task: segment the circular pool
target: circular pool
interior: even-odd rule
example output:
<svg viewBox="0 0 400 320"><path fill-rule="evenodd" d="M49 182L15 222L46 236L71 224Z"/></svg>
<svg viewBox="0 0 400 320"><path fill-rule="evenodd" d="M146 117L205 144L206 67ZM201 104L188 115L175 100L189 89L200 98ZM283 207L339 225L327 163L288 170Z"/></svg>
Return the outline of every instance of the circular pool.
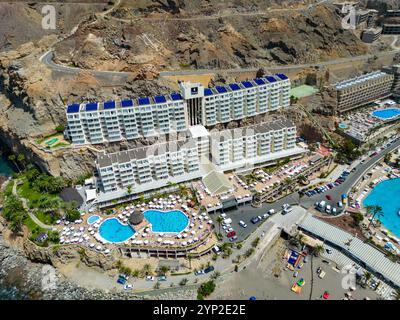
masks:
<svg viewBox="0 0 400 320"><path fill-rule="evenodd" d="M101 223L99 227L99 234L102 238L108 242L113 243L120 243L124 242L129 239L135 234L135 230L129 225L121 223L117 218L110 218Z"/></svg>

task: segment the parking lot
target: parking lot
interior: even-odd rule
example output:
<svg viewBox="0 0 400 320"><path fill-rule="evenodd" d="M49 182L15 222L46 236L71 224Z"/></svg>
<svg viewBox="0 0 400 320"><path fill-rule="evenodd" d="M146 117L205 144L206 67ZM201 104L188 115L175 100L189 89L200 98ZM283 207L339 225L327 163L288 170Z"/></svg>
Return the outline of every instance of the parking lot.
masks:
<svg viewBox="0 0 400 320"><path fill-rule="evenodd" d="M305 209L293 206L298 203L299 199L298 194L293 194L272 204L263 204L263 206L259 208L252 207L251 205L240 206L236 209L231 210L224 212L227 218L233 220L230 224L231 228L236 232L237 239L233 242L239 242L244 240L262 224L266 221L272 220L280 226L285 227L290 227L298 218L301 214L305 213ZM252 223L251 220L254 217L261 216L261 217L271 209L275 209L275 214L256 223ZM283 215L281 214L282 210L282 205L289 202L293 207L293 211ZM214 221L216 226L216 230L218 233L218 222L216 222L217 217L222 214L218 213L209 215ZM221 232L224 237L224 241L228 241L227 234L224 230L221 224ZM243 221L247 225L245 228L239 225L239 221Z"/></svg>

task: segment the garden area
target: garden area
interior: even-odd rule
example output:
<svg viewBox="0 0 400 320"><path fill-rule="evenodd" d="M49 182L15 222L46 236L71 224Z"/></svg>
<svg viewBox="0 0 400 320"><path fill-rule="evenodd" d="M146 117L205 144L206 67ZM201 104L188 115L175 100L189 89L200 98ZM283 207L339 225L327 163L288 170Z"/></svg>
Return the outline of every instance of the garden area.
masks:
<svg viewBox="0 0 400 320"><path fill-rule="evenodd" d="M80 218L80 213L76 208L76 204L72 202L65 202L59 197L59 193L66 187L70 185L70 182L61 177L53 177L45 173L41 173L38 169L33 166L29 166L22 171L14 175L14 179L9 182L2 195L3 199L3 215L8 222L8 227L13 233L18 234L22 232L24 226L28 229L29 239L41 246L46 246L52 243L57 244L59 240L58 232L53 231L46 227L35 222L35 218L45 225L50 226L54 225L56 221L64 217L70 221L74 221ZM16 193L13 192L14 184L16 184Z"/></svg>

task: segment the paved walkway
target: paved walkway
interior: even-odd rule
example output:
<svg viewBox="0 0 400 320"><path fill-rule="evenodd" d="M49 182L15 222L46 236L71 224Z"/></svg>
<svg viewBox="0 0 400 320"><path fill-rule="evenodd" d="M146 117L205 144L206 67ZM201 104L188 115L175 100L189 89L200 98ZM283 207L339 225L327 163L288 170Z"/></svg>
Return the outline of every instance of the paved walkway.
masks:
<svg viewBox="0 0 400 320"><path fill-rule="evenodd" d="M49 230L53 230L54 228L51 226L45 224L38 219L32 211L27 204L27 200L19 195L17 191L17 186L20 181L21 180L14 180L13 188L12 191L13 195L14 195L20 199L22 203L24 208L26 211L28 215L37 225L43 229Z"/></svg>

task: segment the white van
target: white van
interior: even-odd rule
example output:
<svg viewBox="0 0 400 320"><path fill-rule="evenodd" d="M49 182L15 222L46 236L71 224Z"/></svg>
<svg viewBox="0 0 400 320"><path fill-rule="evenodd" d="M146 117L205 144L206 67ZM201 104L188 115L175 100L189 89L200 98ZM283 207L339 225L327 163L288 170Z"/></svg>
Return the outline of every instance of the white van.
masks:
<svg viewBox="0 0 400 320"><path fill-rule="evenodd" d="M228 219L224 219L223 222L224 225L230 225L232 223L232 219L230 218L226 218Z"/></svg>
<svg viewBox="0 0 400 320"><path fill-rule="evenodd" d="M268 212L269 215L273 215L275 212L275 210L274 209L270 209Z"/></svg>
<svg viewBox="0 0 400 320"><path fill-rule="evenodd" d="M331 213L331 206L329 205L327 205L325 210L327 214L328 212L328 214Z"/></svg>

